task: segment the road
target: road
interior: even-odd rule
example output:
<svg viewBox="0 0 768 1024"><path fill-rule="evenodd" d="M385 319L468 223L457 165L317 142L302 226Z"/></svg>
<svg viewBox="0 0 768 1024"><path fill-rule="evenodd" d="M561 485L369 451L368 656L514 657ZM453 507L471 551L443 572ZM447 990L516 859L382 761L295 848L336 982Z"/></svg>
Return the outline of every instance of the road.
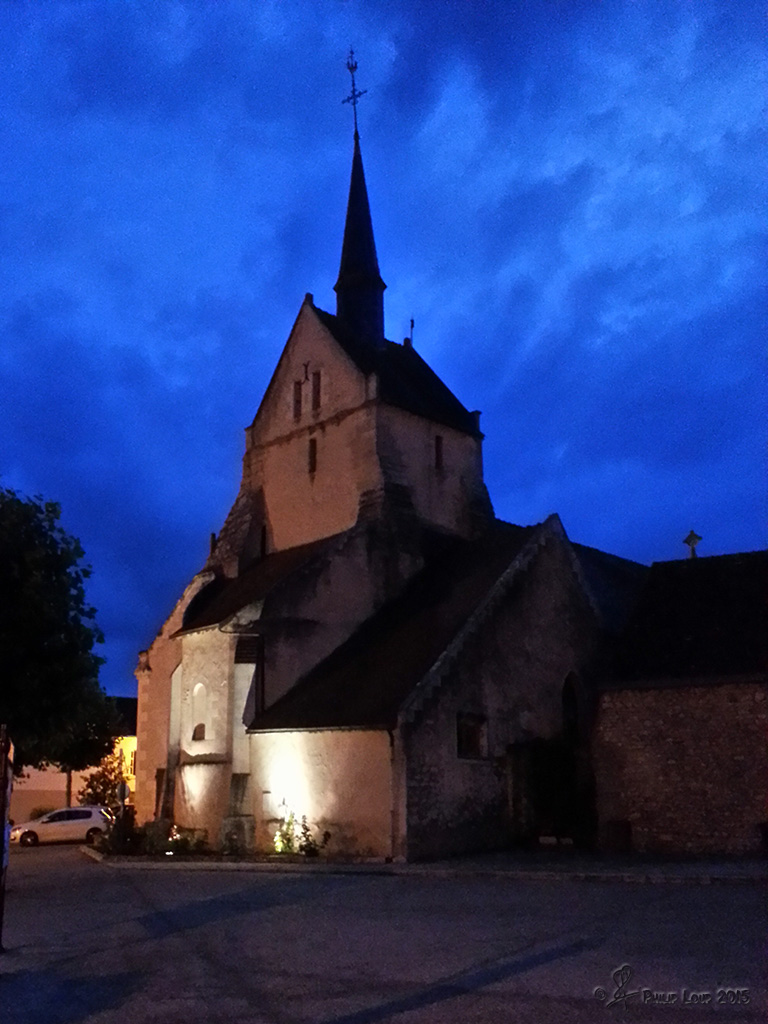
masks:
<svg viewBox="0 0 768 1024"><path fill-rule="evenodd" d="M178 1024L375 1024L381 1022L440 1024L597 1024L610 1021L686 1024L765 1021L765 890L756 884L700 885L522 881L485 877L271 874L176 870L118 870L89 861L74 846L13 850L9 867L4 937L6 951L0 958L0 1021L16 1024Z"/></svg>

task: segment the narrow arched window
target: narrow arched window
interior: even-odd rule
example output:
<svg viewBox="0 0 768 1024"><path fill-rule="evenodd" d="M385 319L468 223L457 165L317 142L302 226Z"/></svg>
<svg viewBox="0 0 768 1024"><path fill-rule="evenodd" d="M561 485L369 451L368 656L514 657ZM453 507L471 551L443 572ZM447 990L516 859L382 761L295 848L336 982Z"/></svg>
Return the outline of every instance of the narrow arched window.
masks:
<svg viewBox="0 0 768 1024"><path fill-rule="evenodd" d="M192 720L194 724L192 734L192 741L204 740L206 736L207 704L207 694L205 686L201 683L197 683L193 689L192 698Z"/></svg>

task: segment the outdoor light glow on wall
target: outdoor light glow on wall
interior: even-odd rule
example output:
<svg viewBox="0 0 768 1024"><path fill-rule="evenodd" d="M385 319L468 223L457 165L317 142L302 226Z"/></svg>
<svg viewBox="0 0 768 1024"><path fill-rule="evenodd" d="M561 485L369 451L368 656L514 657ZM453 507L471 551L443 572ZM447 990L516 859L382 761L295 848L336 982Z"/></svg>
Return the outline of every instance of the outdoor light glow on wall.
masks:
<svg viewBox="0 0 768 1024"><path fill-rule="evenodd" d="M311 793L304 753L302 744L295 744L296 737L290 737L295 741L288 746L284 746L284 740L282 736L278 741L280 748L272 751L267 768L268 788L273 795L274 803L273 808L276 815L282 817L291 812L298 816L310 812L311 802Z"/></svg>
<svg viewBox="0 0 768 1024"><path fill-rule="evenodd" d="M181 778L184 798L191 810L196 813L202 805L213 780L213 769L218 766L203 764L188 764L183 766L181 773Z"/></svg>

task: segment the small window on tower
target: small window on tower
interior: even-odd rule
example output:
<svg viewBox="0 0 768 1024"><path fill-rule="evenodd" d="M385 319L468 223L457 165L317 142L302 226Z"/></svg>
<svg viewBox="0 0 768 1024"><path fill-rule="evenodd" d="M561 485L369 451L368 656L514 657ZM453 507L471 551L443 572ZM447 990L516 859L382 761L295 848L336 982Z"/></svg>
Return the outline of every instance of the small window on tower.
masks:
<svg viewBox="0 0 768 1024"><path fill-rule="evenodd" d="M434 439L434 462L435 470L440 472L444 469L443 439L442 435L436 435Z"/></svg>
<svg viewBox="0 0 768 1024"><path fill-rule="evenodd" d="M302 408L302 382L297 380L294 384L293 395L293 417L296 422L301 418Z"/></svg>
<svg viewBox="0 0 768 1024"><path fill-rule="evenodd" d="M320 371L314 371L312 375L312 411L319 411L321 404L321 375Z"/></svg>
<svg viewBox="0 0 768 1024"><path fill-rule="evenodd" d="M308 470L310 474L315 474L317 467L317 441L313 438L309 438L308 457Z"/></svg>

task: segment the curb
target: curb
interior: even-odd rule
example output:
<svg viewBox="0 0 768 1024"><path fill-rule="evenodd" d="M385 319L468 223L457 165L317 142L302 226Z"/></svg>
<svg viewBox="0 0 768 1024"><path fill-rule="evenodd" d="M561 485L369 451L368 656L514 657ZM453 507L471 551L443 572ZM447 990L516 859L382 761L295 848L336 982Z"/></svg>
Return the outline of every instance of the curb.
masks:
<svg viewBox="0 0 768 1024"><path fill-rule="evenodd" d="M452 866L378 862L358 863L281 863L258 861L216 861L175 859L145 860L129 857L109 857L89 846L81 846L79 851L94 861L114 870L172 870L245 872L267 874L364 875L431 878L489 878L500 880L532 882L564 882L699 885L768 884L768 870L745 871L690 873L671 870L661 870L656 872L616 870L556 870L485 867L469 864Z"/></svg>

